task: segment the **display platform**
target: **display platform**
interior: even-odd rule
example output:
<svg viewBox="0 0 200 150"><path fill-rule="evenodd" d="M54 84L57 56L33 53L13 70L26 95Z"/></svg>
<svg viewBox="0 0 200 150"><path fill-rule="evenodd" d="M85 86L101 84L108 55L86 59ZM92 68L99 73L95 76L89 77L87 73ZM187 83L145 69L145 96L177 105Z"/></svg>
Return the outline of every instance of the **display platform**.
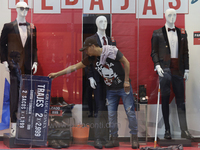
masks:
<svg viewBox="0 0 200 150"><path fill-rule="evenodd" d="M190 147L192 145L192 141L188 139L184 138L182 138L179 136L173 136L172 134L172 139L171 140L167 139L164 139L164 135L158 135L158 143L157 144L162 147L163 146L177 145L181 144L185 147Z"/></svg>
<svg viewBox="0 0 200 150"><path fill-rule="evenodd" d="M8 133L4 133L3 137L3 141L4 145L5 145L9 148L28 148L31 146L27 145L21 145L15 144L15 137L11 135L13 134Z"/></svg>

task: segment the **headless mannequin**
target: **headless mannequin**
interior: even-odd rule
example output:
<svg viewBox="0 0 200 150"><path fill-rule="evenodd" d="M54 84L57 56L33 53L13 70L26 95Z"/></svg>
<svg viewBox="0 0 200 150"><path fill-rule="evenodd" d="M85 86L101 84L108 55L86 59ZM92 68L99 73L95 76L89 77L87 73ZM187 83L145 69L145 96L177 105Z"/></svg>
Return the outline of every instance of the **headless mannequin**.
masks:
<svg viewBox="0 0 200 150"><path fill-rule="evenodd" d="M21 2L23 1L19 2L16 4L17 18L16 18L19 23L26 23L26 18L28 11L29 10L23 9L25 10L21 10L20 7L27 8L29 8L26 2ZM35 74L37 71L37 62L34 62L32 66L32 70L34 70L33 74ZM22 37L27 35L26 31L28 30L24 29L26 30L22 30L21 29L20 34L22 33L22 35L20 35L22 39L25 38L26 40L26 37ZM5 60L3 63L5 66L7 71L9 71L8 64L7 60L6 62Z"/></svg>
<svg viewBox="0 0 200 150"><path fill-rule="evenodd" d="M106 37L106 32L105 31L107 28L107 20L105 16L101 16L97 17L96 21L96 25L98 29L97 32L98 35L102 37L104 37L102 36ZM96 82L93 77L91 77L89 78L90 82L90 86L94 89L96 89Z"/></svg>
<svg viewBox="0 0 200 150"><path fill-rule="evenodd" d="M170 28L175 28L175 25L174 24L176 20L176 11L173 9L167 9L165 13L166 23L166 25ZM156 65L156 69L159 76L161 77L165 76L163 74L164 72L160 65ZM188 79L189 74L189 70L185 70L184 77L185 81L189 80Z"/></svg>

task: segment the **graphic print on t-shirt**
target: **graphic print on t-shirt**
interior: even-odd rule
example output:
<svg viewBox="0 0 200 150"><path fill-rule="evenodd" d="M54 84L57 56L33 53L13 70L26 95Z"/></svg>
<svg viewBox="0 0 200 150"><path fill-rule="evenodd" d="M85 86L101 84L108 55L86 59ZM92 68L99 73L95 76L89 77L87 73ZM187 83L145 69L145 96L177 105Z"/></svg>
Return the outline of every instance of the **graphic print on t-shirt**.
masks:
<svg viewBox="0 0 200 150"><path fill-rule="evenodd" d="M104 79L104 81L107 86L111 86L113 84L117 85L121 83L122 81L119 77L119 75L115 72L113 70L114 66L115 68L114 63L111 62L109 63L106 62L106 64L102 66L99 62L99 61L96 62L96 66L95 68Z"/></svg>

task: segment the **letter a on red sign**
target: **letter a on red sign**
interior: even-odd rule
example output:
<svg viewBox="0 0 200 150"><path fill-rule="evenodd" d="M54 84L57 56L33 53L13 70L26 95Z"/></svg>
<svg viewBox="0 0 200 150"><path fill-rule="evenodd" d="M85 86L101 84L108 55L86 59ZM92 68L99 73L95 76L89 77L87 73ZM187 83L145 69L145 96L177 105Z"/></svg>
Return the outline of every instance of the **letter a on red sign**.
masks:
<svg viewBox="0 0 200 150"><path fill-rule="evenodd" d="M102 0L94 1L96 0L91 0L90 10L94 10L94 5L99 5L99 9L102 10L104 10L103 5L103 4Z"/></svg>
<svg viewBox="0 0 200 150"><path fill-rule="evenodd" d="M147 10L152 10L152 14L154 15L158 14L156 12L155 1L153 0L151 0L151 6L148 6L148 1L150 0L145 0L144 8L143 11L143 15L146 15L147 14Z"/></svg>

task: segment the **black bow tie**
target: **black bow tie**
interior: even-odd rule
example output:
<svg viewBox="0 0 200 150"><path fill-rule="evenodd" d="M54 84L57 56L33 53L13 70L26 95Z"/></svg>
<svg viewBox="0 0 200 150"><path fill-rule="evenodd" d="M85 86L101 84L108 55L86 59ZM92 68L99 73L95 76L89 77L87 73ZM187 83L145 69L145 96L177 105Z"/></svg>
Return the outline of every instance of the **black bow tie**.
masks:
<svg viewBox="0 0 200 150"><path fill-rule="evenodd" d="M27 24L25 23L19 23L19 26L27 26Z"/></svg>
<svg viewBox="0 0 200 150"><path fill-rule="evenodd" d="M175 28L170 29L169 27L168 30L168 31L172 31L175 32Z"/></svg>

